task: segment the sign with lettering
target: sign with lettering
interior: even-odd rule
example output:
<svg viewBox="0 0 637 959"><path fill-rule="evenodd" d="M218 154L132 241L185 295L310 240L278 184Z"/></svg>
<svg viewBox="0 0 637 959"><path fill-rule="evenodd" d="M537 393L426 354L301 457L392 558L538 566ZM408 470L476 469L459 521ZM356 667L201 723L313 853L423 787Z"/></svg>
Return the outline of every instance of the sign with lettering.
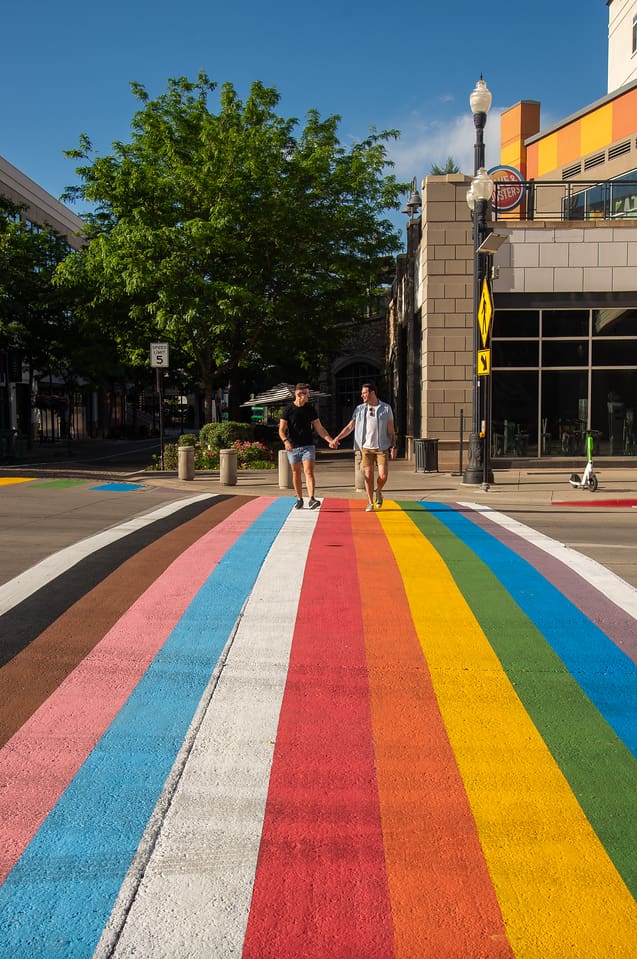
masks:
<svg viewBox="0 0 637 959"><path fill-rule="evenodd" d="M524 178L519 170L509 166L497 166L489 169L489 175L494 182L493 207L499 213L512 211L520 205L525 197L526 189Z"/></svg>
<svg viewBox="0 0 637 959"><path fill-rule="evenodd" d="M169 343L151 343L150 352L151 368L168 368L169 364Z"/></svg>

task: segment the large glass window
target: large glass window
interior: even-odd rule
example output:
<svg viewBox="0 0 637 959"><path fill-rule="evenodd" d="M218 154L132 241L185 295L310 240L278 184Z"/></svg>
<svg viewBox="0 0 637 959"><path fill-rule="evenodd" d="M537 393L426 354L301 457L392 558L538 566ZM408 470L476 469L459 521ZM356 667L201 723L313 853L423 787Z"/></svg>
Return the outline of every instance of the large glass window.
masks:
<svg viewBox="0 0 637 959"><path fill-rule="evenodd" d="M498 371L492 374L492 419L491 438L494 455L518 456L537 455L538 443L537 418L538 402L538 371L528 372L517 371L513 372Z"/></svg>
<svg viewBox="0 0 637 959"><path fill-rule="evenodd" d="M493 341L492 346L492 365L502 367L538 367L539 361L539 354L538 341L508 341Z"/></svg>
<svg viewBox="0 0 637 959"><path fill-rule="evenodd" d="M544 455L583 453L588 416L588 373L583 371L543 371L541 377L541 413L542 451Z"/></svg>
<svg viewBox="0 0 637 959"><path fill-rule="evenodd" d="M588 341L567 341L551 340L542 342L542 365L546 367L564 367L588 365L589 357Z"/></svg>
<svg viewBox="0 0 637 959"><path fill-rule="evenodd" d="M637 310L628 308L618 308L614 309L593 310L593 337L619 336L623 337L632 336L637 336Z"/></svg>
<svg viewBox="0 0 637 959"><path fill-rule="evenodd" d="M542 310L542 338L589 337L590 310Z"/></svg>
<svg viewBox="0 0 637 959"><path fill-rule="evenodd" d="M635 444L635 416L637 412L637 307L588 310L496 311L493 328L491 389L492 397L492 447L494 456L553 455L584 455L586 431L590 429L594 435L597 455L637 455Z"/></svg>
<svg viewBox="0 0 637 959"><path fill-rule="evenodd" d="M498 310L494 313L492 335L506 338L529 337L537 337L539 333L539 311Z"/></svg>
<svg viewBox="0 0 637 959"><path fill-rule="evenodd" d="M600 452L610 455L635 455L637 451L635 447L635 413L637 409L637 371L593 370L592 381L591 426L600 437Z"/></svg>

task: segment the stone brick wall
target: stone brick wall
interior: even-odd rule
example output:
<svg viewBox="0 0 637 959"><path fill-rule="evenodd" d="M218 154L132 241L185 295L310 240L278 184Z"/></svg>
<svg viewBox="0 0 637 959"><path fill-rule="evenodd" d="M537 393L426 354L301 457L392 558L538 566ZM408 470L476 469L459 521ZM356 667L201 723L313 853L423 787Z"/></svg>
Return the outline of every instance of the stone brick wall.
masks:
<svg viewBox="0 0 637 959"><path fill-rule="evenodd" d="M494 257L494 264L499 267L499 277L493 284L494 294L508 292L528 293L533 292L575 292L634 291L637 286L637 221L593 221L574 224L566 222L527 222L506 224L509 237Z"/></svg>
<svg viewBox="0 0 637 959"><path fill-rule="evenodd" d="M471 216L465 200L470 179L460 174L426 178L423 189L422 239L419 254L419 271L416 303L421 308L423 346L422 369L422 435L439 439L441 457L447 447L458 447L461 410L465 417L465 434L469 431L471 415L471 390L473 363L473 252Z"/></svg>

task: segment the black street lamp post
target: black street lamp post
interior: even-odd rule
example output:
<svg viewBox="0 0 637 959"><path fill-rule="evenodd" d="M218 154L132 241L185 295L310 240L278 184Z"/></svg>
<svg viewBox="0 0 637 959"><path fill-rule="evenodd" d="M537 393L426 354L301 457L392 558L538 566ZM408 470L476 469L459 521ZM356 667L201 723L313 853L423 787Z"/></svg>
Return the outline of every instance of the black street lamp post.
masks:
<svg viewBox="0 0 637 959"><path fill-rule="evenodd" d="M478 316L483 281L489 271L490 255L479 250L491 230L487 222L488 207L493 191L493 183L485 167L484 129L492 98L482 75L470 97L470 104L473 115L476 134L474 149L474 178L467 194L467 203L472 211L474 260L473 267L473 350L472 417L468 461L462 480L467 484L485 484L493 481L488 461L486 421L487 417L487 390L481 388L477 362L480 339Z"/></svg>

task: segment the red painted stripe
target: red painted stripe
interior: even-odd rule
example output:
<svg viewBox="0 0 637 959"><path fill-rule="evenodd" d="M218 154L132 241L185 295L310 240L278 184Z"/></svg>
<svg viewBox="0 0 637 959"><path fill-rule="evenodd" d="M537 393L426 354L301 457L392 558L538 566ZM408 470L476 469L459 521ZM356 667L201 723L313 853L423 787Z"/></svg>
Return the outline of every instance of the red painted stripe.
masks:
<svg viewBox="0 0 637 959"><path fill-rule="evenodd" d="M381 832L370 718L369 691L362 631L359 587L349 513L342 509L331 511L329 501L323 505L307 561L275 749L259 856L243 953L244 959L323 959L340 955L348 959L393 958L393 938Z"/></svg>
<svg viewBox="0 0 637 959"><path fill-rule="evenodd" d="M359 567L364 571L360 579L361 606L368 661L374 738L382 824L393 920L396 959L487 957L491 959L509 959L512 955L496 896L480 845L476 826L436 699L430 675L414 625L401 576L390 543L393 536L405 536L405 514L385 508L381 522L389 541L370 525L370 516L353 513L352 522ZM413 536L415 550L421 534L415 526L406 533Z"/></svg>

